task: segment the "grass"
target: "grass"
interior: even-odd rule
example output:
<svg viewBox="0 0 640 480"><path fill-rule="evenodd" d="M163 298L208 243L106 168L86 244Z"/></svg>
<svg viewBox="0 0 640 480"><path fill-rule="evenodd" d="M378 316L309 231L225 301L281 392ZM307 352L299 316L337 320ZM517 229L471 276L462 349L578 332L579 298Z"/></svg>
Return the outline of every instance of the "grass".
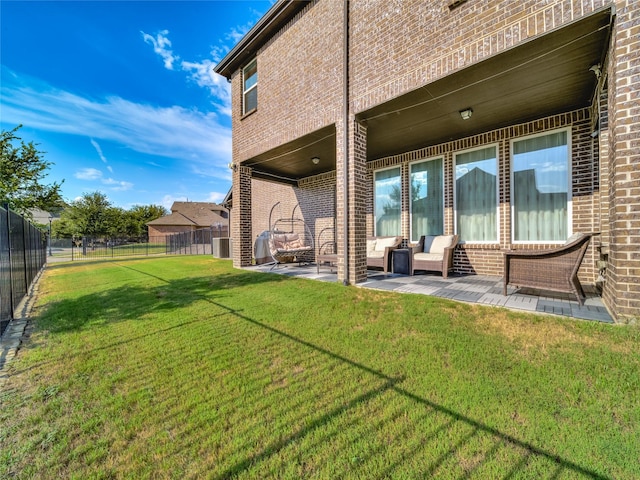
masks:
<svg viewBox="0 0 640 480"><path fill-rule="evenodd" d="M640 329L523 314L418 295L402 295L231 269L230 262L200 255L53 265L41 281L32 334L10 367L10 376L0 396L0 478L364 478L640 478L640 364Z"/></svg>

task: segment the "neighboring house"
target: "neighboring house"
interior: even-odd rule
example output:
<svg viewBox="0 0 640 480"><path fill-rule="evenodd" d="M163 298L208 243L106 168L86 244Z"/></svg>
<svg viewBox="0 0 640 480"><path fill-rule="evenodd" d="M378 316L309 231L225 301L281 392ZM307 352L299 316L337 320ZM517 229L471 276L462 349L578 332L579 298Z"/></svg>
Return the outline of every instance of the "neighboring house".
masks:
<svg viewBox="0 0 640 480"><path fill-rule="evenodd" d="M416 242L423 227L461 236L454 260L456 272L502 275L504 250L554 247L575 232L597 232L580 269L582 283L593 285L601 276L604 302L619 321L638 316L640 309L640 145L639 72L640 68L640 3L636 0L433 0L294 1L279 0L214 69L231 81L233 144L233 209L231 225L235 267L250 265L255 237L266 227L269 208L280 200L290 208L297 203L314 233L334 224L338 253L338 280L353 284L366 280L366 235L402 235L406 242Z"/></svg>
<svg viewBox="0 0 640 480"><path fill-rule="evenodd" d="M59 219L61 215L51 213L40 209L36 207L31 209L30 211L32 222L36 224L49 226L50 221L54 221Z"/></svg>
<svg viewBox="0 0 640 480"><path fill-rule="evenodd" d="M204 228L213 228L213 235L224 237L228 236L229 226L229 219L228 210L224 207L215 203L203 202L174 202L171 208L171 214L154 220L147 223L149 231L149 237L152 238L162 237L178 233L193 231Z"/></svg>

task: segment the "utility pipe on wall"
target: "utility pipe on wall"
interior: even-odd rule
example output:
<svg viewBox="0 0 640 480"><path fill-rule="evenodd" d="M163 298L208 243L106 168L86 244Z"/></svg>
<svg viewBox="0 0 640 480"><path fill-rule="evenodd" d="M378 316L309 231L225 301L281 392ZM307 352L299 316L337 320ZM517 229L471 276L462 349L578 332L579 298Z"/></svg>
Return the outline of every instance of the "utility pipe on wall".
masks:
<svg viewBox="0 0 640 480"><path fill-rule="evenodd" d="M343 284L348 286L349 282L349 199L348 192L349 170L349 143L348 139L349 133L349 21L349 0L344 0L343 5L343 154L344 156L343 167L343 235L344 275Z"/></svg>

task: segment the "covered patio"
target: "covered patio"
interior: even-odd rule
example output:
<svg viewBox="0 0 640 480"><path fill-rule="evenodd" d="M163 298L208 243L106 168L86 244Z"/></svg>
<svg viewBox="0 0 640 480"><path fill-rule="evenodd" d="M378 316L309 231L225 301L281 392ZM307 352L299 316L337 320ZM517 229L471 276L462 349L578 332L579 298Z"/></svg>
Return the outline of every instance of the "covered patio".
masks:
<svg viewBox="0 0 640 480"><path fill-rule="evenodd" d="M357 287L391 291L399 293L429 295L464 302L494 306L533 313L559 315L577 319L610 323L615 322L604 305L600 296L591 289L585 288L586 299L583 306L579 305L575 298L568 294L559 294L526 288L516 288L509 286L507 296L502 295L503 283L502 278L495 276L454 274L445 279L437 275L419 275L411 276L391 273L385 274L380 271L367 270L367 281L358 284ZM245 267L249 270L327 282L338 282L337 274L325 270L318 273L315 265L295 264L283 264L273 269L268 265Z"/></svg>

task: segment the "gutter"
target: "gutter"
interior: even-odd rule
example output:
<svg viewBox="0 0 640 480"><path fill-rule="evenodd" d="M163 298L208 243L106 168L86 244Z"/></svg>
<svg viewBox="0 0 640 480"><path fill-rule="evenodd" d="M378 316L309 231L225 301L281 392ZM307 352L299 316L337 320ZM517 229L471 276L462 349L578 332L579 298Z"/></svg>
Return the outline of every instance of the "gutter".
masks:
<svg viewBox="0 0 640 480"><path fill-rule="evenodd" d="M255 56L259 48L263 46L270 37L305 6L309 3L309 0L278 0L244 36L214 68L214 71L230 80L233 73L240 68L245 61Z"/></svg>
<svg viewBox="0 0 640 480"><path fill-rule="evenodd" d="M348 139L349 129L349 0L344 0L343 5L343 130L343 153L344 157L343 168L343 216L344 222L343 227L344 235L343 233L344 274L343 285L349 285L349 218L349 200L348 196L349 164L349 143Z"/></svg>

